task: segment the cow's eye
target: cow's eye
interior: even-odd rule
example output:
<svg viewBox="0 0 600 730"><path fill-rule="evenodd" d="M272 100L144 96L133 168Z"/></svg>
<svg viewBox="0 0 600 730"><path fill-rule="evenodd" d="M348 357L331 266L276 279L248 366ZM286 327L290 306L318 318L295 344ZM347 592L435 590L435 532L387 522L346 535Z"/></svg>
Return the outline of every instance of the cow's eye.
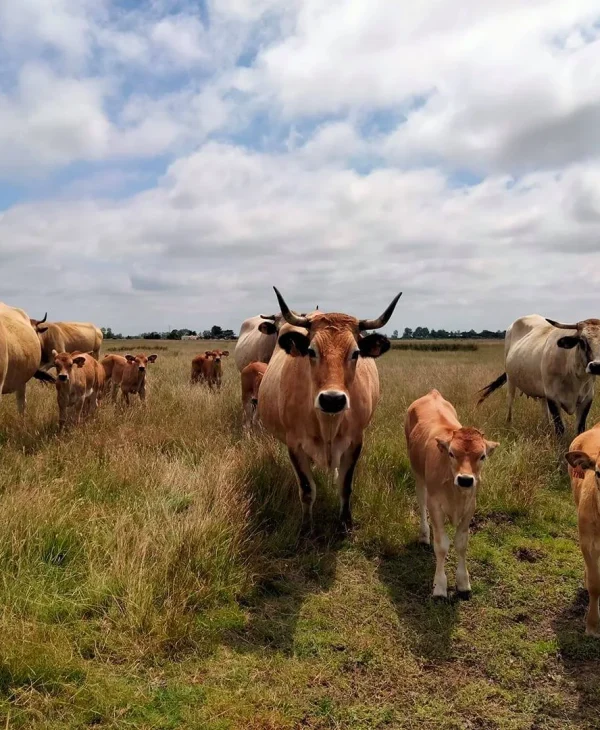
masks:
<svg viewBox="0 0 600 730"><path fill-rule="evenodd" d="M317 356L316 351L312 348L308 348L308 351L307 351L310 358L316 358Z"/></svg>
<svg viewBox="0 0 600 730"><path fill-rule="evenodd" d="M358 350L353 351L351 358L353 360L358 360L358 359L360 355L360 350L356 349Z"/></svg>

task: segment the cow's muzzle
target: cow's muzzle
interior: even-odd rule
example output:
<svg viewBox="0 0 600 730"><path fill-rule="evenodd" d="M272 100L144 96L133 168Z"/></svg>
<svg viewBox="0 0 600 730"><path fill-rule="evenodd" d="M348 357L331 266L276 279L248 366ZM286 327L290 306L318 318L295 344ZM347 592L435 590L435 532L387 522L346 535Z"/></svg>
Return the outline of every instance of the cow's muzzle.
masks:
<svg viewBox="0 0 600 730"><path fill-rule="evenodd" d="M317 399L317 405L320 410L328 414L336 414L343 411L349 407L349 399L345 393L338 391L331 390L321 392Z"/></svg>
<svg viewBox="0 0 600 730"><path fill-rule="evenodd" d="M146 369L145 366L139 366L139 371L141 372L145 372Z"/></svg>
<svg viewBox="0 0 600 730"><path fill-rule="evenodd" d="M58 376L58 380L62 382L67 382L68 380L68 376L65 374L59 374Z"/></svg>
<svg viewBox="0 0 600 730"><path fill-rule="evenodd" d="M465 488L472 488L475 484L475 479L472 475L458 474L455 480L455 485Z"/></svg>
<svg viewBox="0 0 600 730"><path fill-rule="evenodd" d="M593 361L588 363L586 370L588 374L596 375L600 375L600 361Z"/></svg>

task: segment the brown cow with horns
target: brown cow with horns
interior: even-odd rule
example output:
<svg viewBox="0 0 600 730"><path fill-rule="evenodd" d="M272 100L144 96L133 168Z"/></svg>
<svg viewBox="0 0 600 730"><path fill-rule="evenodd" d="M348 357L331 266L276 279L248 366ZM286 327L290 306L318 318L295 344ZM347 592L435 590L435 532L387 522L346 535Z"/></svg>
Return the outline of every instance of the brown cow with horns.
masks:
<svg viewBox="0 0 600 730"><path fill-rule="evenodd" d="M312 527L312 511L316 490L311 468L313 463L327 470L337 470L341 505L340 519L345 530L352 527L350 500L353 476L362 448L364 430L370 422L379 398L379 381L375 358L385 353L390 347L389 339L379 334L362 335L364 331L380 328L388 322L401 295L397 295L382 315L377 320L359 320L349 315L316 311L307 316L299 316L290 310L279 291L275 290L286 324L280 329L277 347L261 383L258 407L259 416L265 428L286 445L298 481L303 513L303 530Z"/></svg>

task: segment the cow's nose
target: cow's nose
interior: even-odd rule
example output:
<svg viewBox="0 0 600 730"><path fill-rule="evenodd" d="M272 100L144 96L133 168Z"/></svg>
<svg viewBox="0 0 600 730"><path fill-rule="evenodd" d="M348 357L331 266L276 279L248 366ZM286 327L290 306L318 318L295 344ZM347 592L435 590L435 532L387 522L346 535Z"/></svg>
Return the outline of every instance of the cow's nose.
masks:
<svg viewBox="0 0 600 730"><path fill-rule="evenodd" d="M63 381L63 382L68 380L67 375L65 374L62 374L58 375L58 380Z"/></svg>
<svg viewBox="0 0 600 730"><path fill-rule="evenodd" d="M473 476L460 474L456 478L456 484L461 487L468 488L472 487L475 481Z"/></svg>
<svg viewBox="0 0 600 730"><path fill-rule="evenodd" d="M340 412L347 408L348 404L348 399L345 393L337 391L324 391L319 394L318 401L319 408L326 413L335 414Z"/></svg>
<svg viewBox="0 0 600 730"><path fill-rule="evenodd" d="M139 371L144 372L146 368L144 367L146 366L139 366Z"/></svg>
<svg viewBox="0 0 600 730"><path fill-rule="evenodd" d="M251 402L252 406L257 406L258 404L258 398L251 398Z"/></svg>
<svg viewBox="0 0 600 730"><path fill-rule="evenodd" d="M591 361L593 362L589 362L586 369L589 374L596 375L600 375L600 361Z"/></svg>

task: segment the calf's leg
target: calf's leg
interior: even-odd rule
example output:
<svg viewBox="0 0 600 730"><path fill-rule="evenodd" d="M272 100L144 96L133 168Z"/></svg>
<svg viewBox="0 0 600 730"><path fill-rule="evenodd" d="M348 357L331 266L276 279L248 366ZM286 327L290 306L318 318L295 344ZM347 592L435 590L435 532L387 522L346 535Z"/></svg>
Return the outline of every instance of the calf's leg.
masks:
<svg viewBox="0 0 600 730"><path fill-rule="evenodd" d="M583 554L586 567L587 585L589 597L589 604L586 619L586 634L600 638L600 619L598 602L600 597L600 570L599 561L600 555L595 552L584 550Z"/></svg>
<svg viewBox="0 0 600 730"><path fill-rule="evenodd" d="M445 529L445 522L443 513L439 507L429 504L429 512L432 520L434 543L434 550L436 558L436 570L434 578L433 591L433 597L447 597L447 577L445 571L445 562L449 548L449 539Z"/></svg>
<svg viewBox="0 0 600 730"><path fill-rule="evenodd" d="M430 527L428 522L427 513L427 488L425 482L420 479L415 477L417 499L419 508L420 522L419 542L430 546L431 538Z"/></svg>
<svg viewBox="0 0 600 730"><path fill-rule="evenodd" d="M454 542L457 555L456 585L458 593L466 597L471 591L470 578L466 563L466 554L468 545L469 533L469 526L472 515L472 513L465 517L457 527Z"/></svg>

